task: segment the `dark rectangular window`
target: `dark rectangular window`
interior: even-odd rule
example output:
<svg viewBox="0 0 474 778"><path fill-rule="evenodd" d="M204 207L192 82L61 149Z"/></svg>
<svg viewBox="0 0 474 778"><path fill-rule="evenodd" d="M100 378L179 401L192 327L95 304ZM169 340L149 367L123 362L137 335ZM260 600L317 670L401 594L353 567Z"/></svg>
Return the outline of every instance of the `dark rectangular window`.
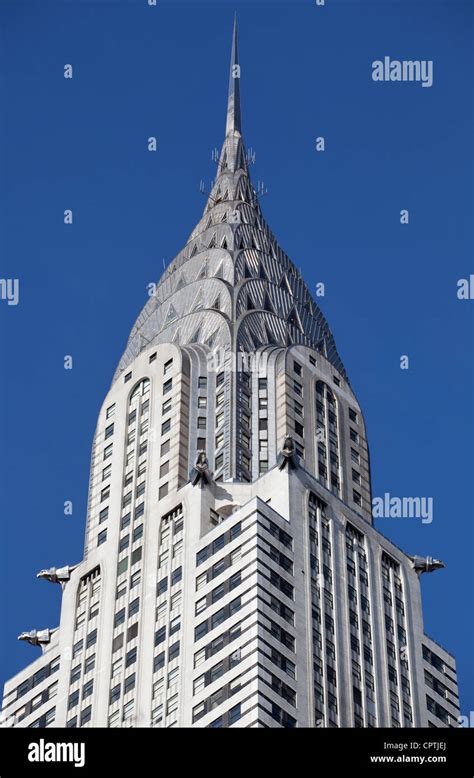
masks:
<svg viewBox="0 0 474 778"><path fill-rule="evenodd" d="M168 660L171 661L179 656L180 650L180 642L178 641L176 642L170 646L169 651Z"/></svg>
<svg viewBox="0 0 474 778"><path fill-rule="evenodd" d="M164 641L166 637L166 626L164 626L157 630L155 634L155 646L159 645L160 643L164 642Z"/></svg>
<svg viewBox="0 0 474 778"><path fill-rule="evenodd" d="M127 652L126 657L125 667L128 667L135 663L137 658L137 647L133 648Z"/></svg>
<svg viewBox="0 0 474 778"><path fill-rule="evenodd" d="M140 538L143 536L143 524L141 524L136 527L135 528L133 532L133 542L135 542Z"/></svg>
<svg viewBox="0 0 474 778"><path fill-rule="evenodd" d="M119 553L123 551L127 548L128 548L130 541L130 537L128 533L127 535L120 539L119 546Z"/></svg>
<svg viewBox="0 0 474 778"><path fill-rule="evenodd" d="M129 513L122 517L121 522L121 529L125 529L130 523L131 519L131 513Z"/></svg>
<svg viewBox="0 0 474 778"><path fill-rule="evenodd" d="M240 571L231 576L229 580L229 590L233 590L235 588L241 583L241 573Z"/></svg>
<svg viewBox="0 0 474 778"><path fill-rule="evenodd" d="M120 649L123 645L124 640L124 636L123 633L114 638L112 645L112 651L113 653Z"/></svg>
<svg viewBox="0 0 474 778"><path fill-rule="evenodd" d="M131 564L132 566L142 559L142 547L139 547L139 548L132 552L131 559Z"/></svg>
<svg viewBox="0 0 474 778"><path fill-rule="evenodd" d="M237 612L241 609L241 598L239 597L230 602L229 607L229 616L231 616Z"/></svg>
<svg viewBox="0 0 474 778"><path fill-rule="evenodd" d="M119 683L118 685L117 685L111 689L110 694L109 702L112 704L118 700L120 699L121 688Z"/></svg>
<svg viewBox="0 0 474 778"><path fill-rule="evenodd" d="M72 684L78 680L80 680L79 679L81 675L81 665L79 665L74 668L71 671L70 679L70 683Z"/></svg>
<svg viewBox="0 0 474 778"><path fill-rule="evenodd" d="M130 603L128 612L129 618L138 613L139 609L139 605L140 601L139 598L136 598Z"/></svg>
<svg viewBox="0 0 474 778"><path fill-rule="evenodd" d="M209 555L209 548L207 545L206 547L200 550L196 555L196 566L202 565L201 564L205 561L206 561Z"/></svg>
<svg viewBox="0 0 474 778"><path fill-rule="evenodd" d="M125 679L124 686L124 694L126 694L130 691L135 688L135 673L132 674Z"/></svg>
<svg viewBox="0 0 474 778"><path fill-rule="evenodd" d="M231 541L239 535L240 535L241 531L241 523L239 522L233 526L230 530L230 541Z"/></svg>
<svg viewBox="0 0 474 778"><path fill-rule="evenodd" d="M215 588L212 592L212 603L216 602L223 597L225 593L225 589L224 584L221 584L221 585Z"/></svg>
<svg viewBox="0 0 474 778"><path fill-rule="evenodd" d="M195 641L197 641L206 635L208 630L207 626L207 622L202 622L200 625L196 626L195 631Z"/></svg>
<svg viewBox="0 0 474 778"><path fill-rule="evenodd" d="M213 554L224 547L225 543L225 535L222 535L213 541L212 548L212 552Z"/></svg>
<svg viewBox="0 0 474 778"><path fill-rule="evenodd" d="M160 595L166 592L168 584L168 579L169 578L165 577L158 582L157 587L157 595Z"/></svg>
<svg viewBox="0 0 474 778"><path fill-rule="evenodd" d="M225 610L226 609L222 608L214 614L211 618L211 629L213 629L224 621L226 617L225 614Z"/></svg>
<svg viewBox="0 0 474 778"><path fill-rule="evenodd" d="M178 568L173 571L172 570L171 579L171 585L175 585L177 583L182 580L182 567L178 567Z"/></svg>

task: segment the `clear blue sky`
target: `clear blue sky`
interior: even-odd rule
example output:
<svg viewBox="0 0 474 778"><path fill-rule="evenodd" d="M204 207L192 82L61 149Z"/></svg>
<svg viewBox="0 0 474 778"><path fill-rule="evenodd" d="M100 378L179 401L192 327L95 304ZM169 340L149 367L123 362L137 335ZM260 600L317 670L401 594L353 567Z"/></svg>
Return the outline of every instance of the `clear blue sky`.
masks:
<svg viewBox="0 0 474 778"><path fill-rule="evenodd" d="M0 301L2 534L1 539L1 677L6 678L34 659L37 650L15 641L21 630L58 624L61 589L34 578L39 568L77 562L82 555L90 450L97 414L133 323L146 299L146 287L185 243L204 206L198 181L213 178L211 151L223 141L232 13L239 12L244 138L256 152L253 181L264 180L270 193L261 201L270 226L313 290L318 280L326 284L326 297L320 301L368 423L374 495L433 496L435 517L431 526L416 520L379 520L378 528L408 552L443 558L448 567L422 579L426 631L457 656L463 713L474 708L472 664L473 542L473 302L456 300L456 281L473 273L473 183L472 3L436 0L421 2L327 2L323 9L310 2L164 2L150 9L144 0L60 2L0 2L2 117L1 121L0 248L1 278L20 278L20 304L13 308ZM433 59L434 85L373 83L370 63L387 55L395 59ZM158 136L158 153L148 153L145 139ZM314 138L325 136L326 153L314 152ZM64 209L73 208L74 226L62 225ZM401 208L410 209L409 226L398 223ZM63 501L73 500L73 517L63 516ZM62 78L66 62L74 66L73 81ZM73 355L74 370L62 369L65 354ZM410 370L399 370L401 354L410 356Z"/></svg>

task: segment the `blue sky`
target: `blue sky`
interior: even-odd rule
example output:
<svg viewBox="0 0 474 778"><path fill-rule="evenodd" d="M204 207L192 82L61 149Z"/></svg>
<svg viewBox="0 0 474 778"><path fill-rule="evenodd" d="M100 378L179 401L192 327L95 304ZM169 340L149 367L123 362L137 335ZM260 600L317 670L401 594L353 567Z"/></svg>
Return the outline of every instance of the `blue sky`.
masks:
<svg viewBox="0 0 474 778"><path fill-rule="evenodd" d="M2 104L8 107L1 120L0 247L1 278L20 278L20 305L0 304L1 379L0 466L2 493L0 678L7 678L36 657L36 650L15 641L20 631L58 624L61 590L34 577L39 568L76 562L82 555L90 450L97 414L134 321L146 299L146 289L185 243L205 204L198 183L213 178L212 150L223 142L232 16L238 11L242 73L243 129L247 146L256 150L253 181L263 180L270 191L261 203L270 226L311 287L323 280L327 294L320 302L365 415L370 443L374 495L432 496L435 520L429 525L414 519L379 519L377 528L408 552L442 558L448 567L422 579L426 632L457 656L463 714L474 708L472 624L473 302L456 299L456 281L473 273L473 187L472 4L465 2L327 2L323 9L312 2L160 2L152 9L143 1L4 2L0 4ZM375 83L371 78L372 61L384 58L434 60L434 83L430 89L415 83ZM158 137L158 152L149 154L145 143L150 134ZM325 136L326 152L314 151L315 137ZM64 209L73 208L74 225L63 225ZM73 500L73 516L63 516L64 500ZM62 369L65 354L73 355L74 370ZM410 370L399 370L402 353L410 356ZM73 64L73 80L63 79L64 64ZM402 227L398 214L407 207L411 221Z"/></svg>

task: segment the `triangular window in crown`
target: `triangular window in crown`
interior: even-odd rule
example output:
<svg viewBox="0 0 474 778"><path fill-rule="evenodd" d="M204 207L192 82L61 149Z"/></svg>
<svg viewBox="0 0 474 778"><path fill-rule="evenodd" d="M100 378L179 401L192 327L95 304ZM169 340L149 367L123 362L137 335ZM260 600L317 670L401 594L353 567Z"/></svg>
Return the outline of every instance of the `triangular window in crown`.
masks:
<svg viewBox="0 0 474 778"><path fill-rule="evenodd" d="M178 319L178 315L173 305L171 304L170 304L165 320L164 325L165 327L169 326L172 322Z"/></svg>
<svg viewBox="0 0 474 778"><path fill-rule="evenodd" d="M253 278L253 274L247 263L248 262L244 262L244 277L247 278Z"/></svg>
<svg viewBox="0 0 474 778"><path fill-rule="evenodd" d="M215 232L212 236L210 241L208 245L208 248L215 248L216 244L216 236Z"/></svg>
<svg viewBox="0 0 474 778"><path fill-rule="evenodd" d="M198 252L197 243L195 243L192 249L190 254L190 258L195 256L197 253Z"/></svg>
<svg viewBox="0 0 474 778"><path fill-rule="evenodd" d="M223 237L221 244L221 248L226 249L228 248L228 245L226 236Z"/></svg>
<svg viewBox="0 0 474 778"><path fill-rule="evenodd" d="M268 293L265 293L263 305L264 310L274 313L274 309L269 297Z"/></svg>
<svg viewBox="0 0 474 778"><path fill-rule="evenodd" d="M287 278L285 274L283 274L282 278L279 285L282 290L291 296L293 296L293 293L290 286Z"/></svg>
<svg viewBox="0 0 474 778"><path fill-rule="evenodd" d="M218 295L214 302L212 306L213 309L217 310L221 310L221 299L220 295Z"/></svg>
<svg viewBox="0 0 474 778"><path fill-rule="evenodd" d="M204 306L204 300L203 293L202 289L199 289L195 298L192 306L191 309L192 312L199 310L201 310Z"/></svg>
<svg viewBox="0 0 474 778"><path fill-rule="evenodd" d="M189 342L192 343L199 343L200 341L201 325L198 326L198 327L191 338Z"/></svg>
<svg viewBox="0 0 474 778"><path fill-rule="evenodd" d="M252 233L252 248L257 249L255 250L260 250L260 247L254 235Z"/></svg>
<svg viewBox="0 0 474 778"><path fill-rule="evenodd" d="M176 290L178 290L182 288L186 285L186 280L184 274L185 273L181 273L176 287Z"/></svg>
<svg viewBox="0 0 474 778"><path fill-rule="evenodd" d="M260 279L265 281L269 279L268 278L262 263L260 260L259 267L259 277Z"/></svg>
<svg viewBox="0 0 474 778"><path fill-rule="evenodd" d="M227 222L227 211L225 210L221 218L221 223L223 223Z"/></svg>
<svg viewBox="0 0 474 778"><path fill-rule="evenodd" d="M211 227L213 222L212 221L212 215L210 215L206 225L205 229L207 229Z"/></svg>
<svg viewBox="0 0 474 778"><path fill-rule="evenodd" d="M255 308L255 306L252 300L250 295L248 293L247 298L246 309L247 311L256 309Z"/></svg>
<svg viewBox="0 0 474 778"><path fill-rule="evenodd" d="M293 308L289 315L287 319L287 323L292 326L296 329L303 333L303 328L296 308Z"/></svg>
<svg viewBox="0 0 474 778"><path fill-rule="evenodd" d="M215 277L218 278L223 278L223 262L221 262L217 268L214 274Z"/></svg>
<svg viewBox="0 0 474 778"><path fill-rule="evenodd" d="M206 345L211 349L213 348L217 339L219 332L217 328L205 342L205 346Z"/></svg>
<svg viewBox="0 0 474 778"><path fill-rule="evenodd" d="M267 323L266 325L265 323L265 327L267 342L270 345L277 345L278 343L274 333Z"/></svg>
<svg viewBox="0 0 474 778"><path fill-rule="evenodd" d="M201 280L205 278L207 278L208 262L207 257L206 259L202 265L196 280Z"/></svg>

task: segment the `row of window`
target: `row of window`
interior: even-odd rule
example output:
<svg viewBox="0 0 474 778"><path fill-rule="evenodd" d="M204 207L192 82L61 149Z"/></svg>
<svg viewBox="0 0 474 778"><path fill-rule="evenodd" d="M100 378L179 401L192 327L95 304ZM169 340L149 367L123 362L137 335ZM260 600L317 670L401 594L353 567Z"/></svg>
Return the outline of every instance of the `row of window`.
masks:
<svg viewBox="0 0 474 778"><path fill-rule="evenodd" d="M241 571L235 573L228 579L217 586L206 596L198 600L195 605L195 615L199 615L201 613L208 607L222 599L225 595L239 586L242 580Z"/></svg>
<svg viewBox="0 0 474 778"><path fill-rule="evenodd" d="M56 657L50 662L46 664L29 678L22 682L16 689L16 699L20 698L29 692L33 688L43 682L46 678L58 671L60 664L60 656Z"/></svg>
<svg viewBox="0 0 474 778"><path fill-rule="evenodd" d="M242 605L240 597L237 597L228 604L216 612L211 617L195 627L194 636L195 643L201 639L210 631L211 631L231 617L241 609Z"/></svg>
<svg viewBox="0 0 474 778"><path fill-rule="evenodd" d="M196 566L200 566L202 564L213 555L222 549L227 544L233 541L241 532L241 522L233 525L229 530L218 537L210 544L201 549L196 555Z"/></svg>
<svg viewBox="0 0 474 778"><path fill-rule="evenodd" d="M192 720L194 724L196 722L208 713L223 704L228 699L242 689L241 677L239 675L217 690L205 700L193 707L193 713Z"/></svg>

